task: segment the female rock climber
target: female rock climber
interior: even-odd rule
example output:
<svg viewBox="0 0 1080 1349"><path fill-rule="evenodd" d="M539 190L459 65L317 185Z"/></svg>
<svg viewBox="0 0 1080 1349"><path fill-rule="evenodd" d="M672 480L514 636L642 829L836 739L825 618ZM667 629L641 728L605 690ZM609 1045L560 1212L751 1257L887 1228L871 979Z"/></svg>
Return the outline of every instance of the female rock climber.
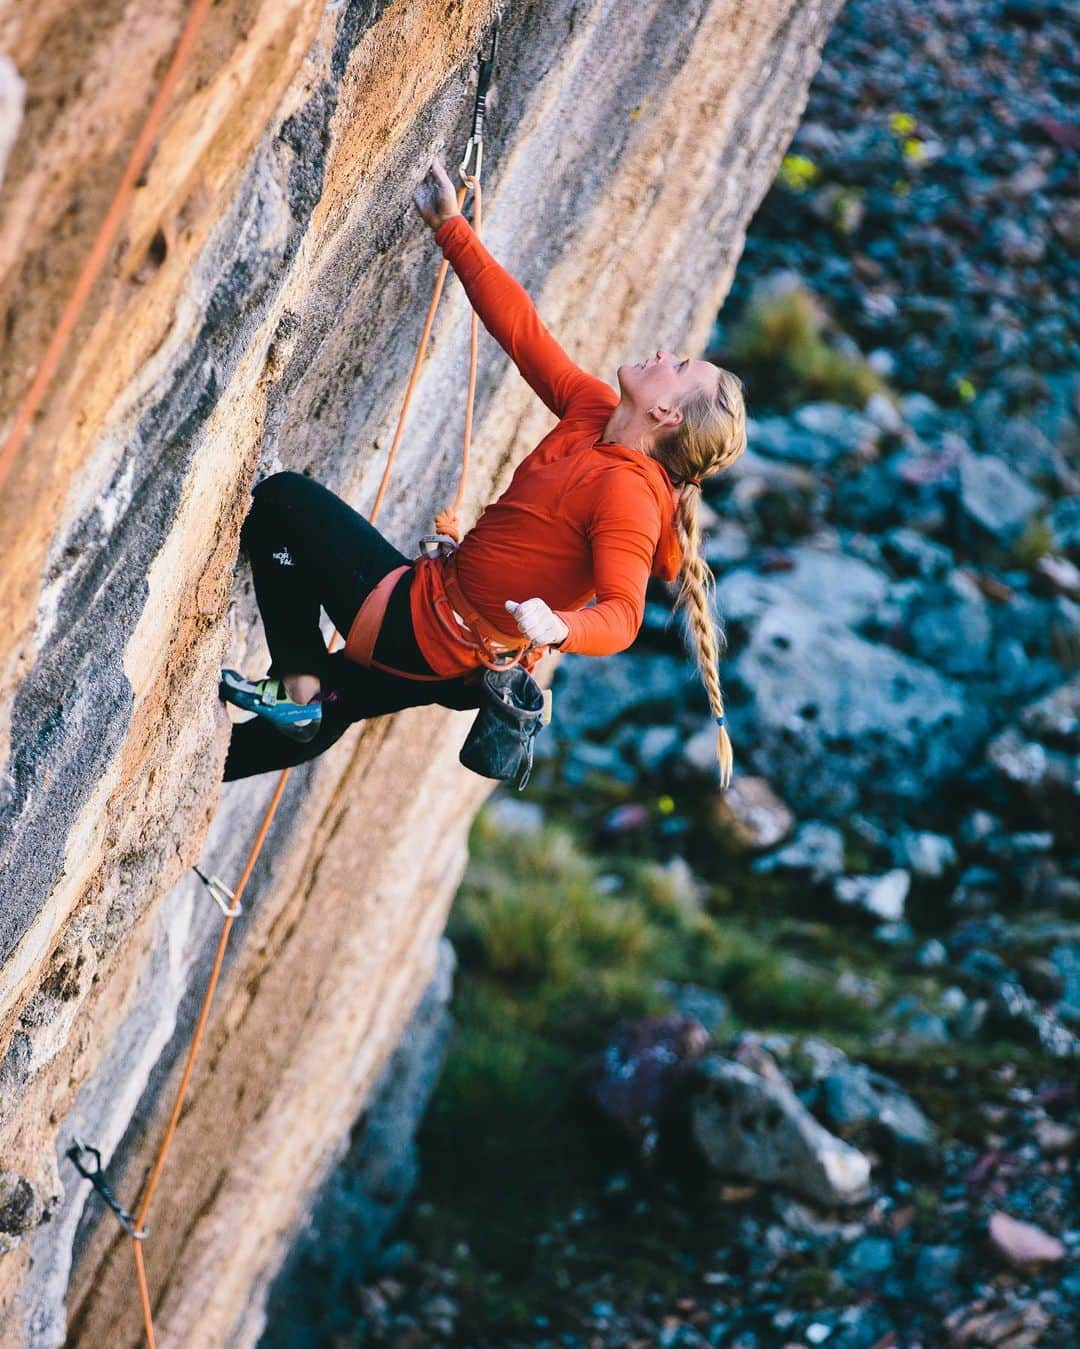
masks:
<svg viewBox="0 0 1080 1349"><path fill-rule="evenodd" d="M490 254L458 209L455 191L442 163L435 158L412 200L453 267L480 319L559 422L519 465L506 492L486 509L459 545L410 561L337 495L299 473L279 472L259 482L240 539L249 556L272 663L267 678L253 681L223 670L221 696L259 715L234 726L223 778L232 780L301 763L323 753L354 721L424 704L475 709L483 666L508 653L520 653L528 670L548 646L597 657L628 648L641 626L649 575L682 582L679 591L718 733L721 784L730 783L732 760L718 667L722 634L714 624L710 603L711 573L699 554L700 481L729 467L747 447L742 381L725 369L661 349L645 360L618 367L619 392L575 365L542 323L526 291ZM328 654L319 626L320 605L349 644ZM367 652L363 665L350 655L358 642Z"/></svg>

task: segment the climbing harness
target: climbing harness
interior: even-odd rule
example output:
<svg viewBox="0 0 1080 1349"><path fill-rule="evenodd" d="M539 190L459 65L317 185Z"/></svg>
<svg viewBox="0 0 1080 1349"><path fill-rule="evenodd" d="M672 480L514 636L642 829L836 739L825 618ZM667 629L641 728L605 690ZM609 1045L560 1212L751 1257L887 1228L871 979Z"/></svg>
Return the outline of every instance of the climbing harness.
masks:
<svg viewBox="0 0 1080 1349"><path fill-rule="evenodd" d="M481 710L462 750L462 762L489 776L514 780L521 789L531 773L534 736L549 714L548 696L519 662L535 649L518 635L508 639L511 646L499 645L500 636L471 611L459 590L448 593L449 615L440 616L472 636L483 665ZM145 1223L177 1130L208 1019L234 921L242 911L241 901L280 805L292 769L286 768L279 776L234 890L195 866L196 875L224 915L214 957L168 1121L134 1215L122 1207L104 1177L99 1151L76 1138L65 1154L113 1212L131 1239L147 1347L156 1349L152 1309L142 1244L150 1232ZM157 129L211 1L192 0L187 22L102 226L0 455L0 485L34 418L92 287L108 255L131 192L146 163ZM480 58L472 131L459 171L462 181L457 198L459 211L470 188L474 194L474 227L479 235L482 224L481 174L486 101L499 33L495 26L487 53ZM462 536L459 515L467 484L478 351L478 316L473 312L470 339L470 362L461 475L454 503L435 517L435 532L421 541L421 550L439 549L450 553ZM449 265L443 258L392 445L369 519L375 523L383 502ZM347 641L374 665L373 642L392 586L389 576L377 586L364 623L353 623ZM82 1162L84 1152L96 1159L92 1170ZM341 635L335 632L329 650L337 650Z"/></svg>
<svg viewBox="0 0 1080 1349"><path fill-rule="evenodd" d="M136 1221L130 1213L120 1204L105 1178L100 1150L76 1137L66 1153L78 1172L89 1181L109 1208L113 1211L124 1230L136 1241L144 1241L149 1235L149 1229L137 1226ZM95 1164L93 1170L88 1170L82 1160L83 1153L92 1154Z"/></svg>

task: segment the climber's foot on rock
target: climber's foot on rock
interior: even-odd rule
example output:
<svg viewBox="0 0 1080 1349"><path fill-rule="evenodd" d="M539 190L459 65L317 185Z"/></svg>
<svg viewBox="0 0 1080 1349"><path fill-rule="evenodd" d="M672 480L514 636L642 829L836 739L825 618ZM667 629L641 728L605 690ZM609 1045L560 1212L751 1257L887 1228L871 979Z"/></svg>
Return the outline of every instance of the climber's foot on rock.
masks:
<svg viewBox="0 0 1080 1349"><path fill-rule="evenodd" d="M322 716L322 707L319 701L300 703L291 696L286 680L274 677L253 681L230 669L222 669L219 685L219 697L244 710L253 712L270 721L282 734L301 742L310 741L319 732ZM312 676L290 676L288 682L293 684L295 680L311 680L317 694L319 687L319 680Z"/></svg>

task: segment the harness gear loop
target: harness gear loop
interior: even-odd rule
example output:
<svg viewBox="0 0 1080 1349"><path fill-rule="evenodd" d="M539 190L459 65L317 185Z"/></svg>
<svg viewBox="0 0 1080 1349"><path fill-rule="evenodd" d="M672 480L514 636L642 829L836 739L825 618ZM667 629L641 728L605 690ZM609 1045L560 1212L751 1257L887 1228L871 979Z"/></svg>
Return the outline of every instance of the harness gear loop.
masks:
<svg viewBox="0 0 1080 1349"><path fill-rule="evenodd" d="M242 905L228 886L217 876L207 877L198 866L193 866L194 872L202 882L226 918L232 918L238 916L242 911Z"/></svg>
<svg viewBox="0 0 1080 1349"><path fill-rule="evenodd" d="M124 1230L136 1241L145 1240L149 1234L149 1228L137 1227L135 1219L119 1202L105 1179L100 1151L76 1136L65 1154L72 1162L79 1173L89 1181L109 1208L113 1211ZM83 1152L92 1154L96 1168L91 1172L82 1162Z"/></svg>

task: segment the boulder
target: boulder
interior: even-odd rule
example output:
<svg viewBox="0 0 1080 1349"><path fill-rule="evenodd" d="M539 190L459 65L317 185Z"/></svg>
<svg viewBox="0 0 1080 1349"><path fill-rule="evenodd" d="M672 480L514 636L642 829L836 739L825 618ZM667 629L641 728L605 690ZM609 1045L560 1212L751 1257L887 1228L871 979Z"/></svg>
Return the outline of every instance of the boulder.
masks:
<svg viewBox="0 0 1080 1349"><path fill-rule="evenodd" d="M762 1076L742 1064L707 1055L696 1068L697 1084L692 1106L692 1129L694 1138L711 1167L765 1185L781 1185L824 1205L862 1202L869 1194L870 1162L860 1151L824 1130L786 1084Z"/></svg>

